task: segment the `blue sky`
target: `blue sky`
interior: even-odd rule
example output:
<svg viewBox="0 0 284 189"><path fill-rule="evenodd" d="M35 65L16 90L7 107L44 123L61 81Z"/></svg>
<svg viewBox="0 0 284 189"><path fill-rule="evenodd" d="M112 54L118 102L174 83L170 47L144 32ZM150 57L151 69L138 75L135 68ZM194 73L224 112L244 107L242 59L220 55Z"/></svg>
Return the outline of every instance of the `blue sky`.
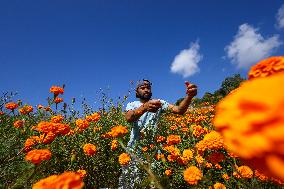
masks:
<svg viewBox="0 0 284 189"><path fill-rule="evenodd" d="M0 1L0 92L12 91L20 93L15 99L21 99L26 103L34 105L41 104L47 105L45 99L50 96L49 89L52 85L66 85L64 99L68 104L74 96L78 101L85 97L91 106L98 108L100 88L112 98L116 99L127 94L131 80L135 81L141 78L147 78L153 82L153 97L167 100L172 103L185 95L184 81L187 80L199 86L198 97L202 97L206 91L213 92L219 88L224 78L239 73L245 77L250 66L263 58L275 55L283 55L284 27L284 2L279 0L266 0L234 1L222 0L216 1L206 0L182 0L176 1L172 0L114 1L103 0L81 1L28 1ZM133 91L128 101L136 100Z"/></svg>

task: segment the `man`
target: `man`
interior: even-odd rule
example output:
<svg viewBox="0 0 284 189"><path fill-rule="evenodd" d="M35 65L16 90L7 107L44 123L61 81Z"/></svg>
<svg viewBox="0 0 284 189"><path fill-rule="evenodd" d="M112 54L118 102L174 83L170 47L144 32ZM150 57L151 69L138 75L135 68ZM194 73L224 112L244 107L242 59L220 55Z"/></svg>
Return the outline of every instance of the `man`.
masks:
<svg viewBox="0 0 284 189"><path fill-rule="evenodd" d="M152 95L151 85L153 84L149 81L144 79L138 82L136 88L136 98L139 98L139 101L135 101L127 104L125 117L128 122L133 123L133 128L131 132L130 140L128 144L129 147L132 147L135 143L139 139L141 134L145 128L150 125L156 125L160 116L162 112L168 109L172 112L178 114L184 114L190 104L192 99L197 93L197 86L188 82L185 82L186 86L186 94L187 94L178 106L173 105L163 100L157 100L151 99Z"/></svg>
<svg viewBox="0 0 284 189"><path fill-rule="evenodd" d="M188 82L185 82L186 86L186 94L187 94L178 106L173 105L163 100L155 99L151 99L152 93L151 82L147 80L143 79L142 81L138 81L136 88L136 97L140 100L128 103L126 109L125 117L128 122L133 123L133 127L131 131L130 140L128 143L128 150L136 148L136 142L140 139L144 132L143 131L148 128L152 126L156 127L157 123L162 112L166 110L169 110L174 113L180 114L184 114L190 104L192 99L197 93L197 86ZM138 187L141 183L141 174L139 173L137 161L133 160L127 166L122 168L122 174L119 179L119 188L140 188Z"/></svg>

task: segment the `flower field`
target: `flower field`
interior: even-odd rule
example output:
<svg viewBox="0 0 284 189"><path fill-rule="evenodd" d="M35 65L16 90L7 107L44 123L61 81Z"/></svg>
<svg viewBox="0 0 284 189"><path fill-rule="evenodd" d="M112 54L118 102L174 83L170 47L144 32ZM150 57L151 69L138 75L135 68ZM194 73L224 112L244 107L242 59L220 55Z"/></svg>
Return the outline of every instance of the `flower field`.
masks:
<svg viewBox="0 0 284 189"><path fill-rule="evenodd" d="M132 150L126 148L132 125L125 120L123 107L126 103L127 97L116 105L110 104L107 108L94 110L85 104L83 114L73 109L74 102L67 104L63 100L64 93L68 93L63 87L53 86L49 89L50 99L46 104L34 107L17 100L16 96L5 94L1 97L0 104L0 188L76 188L117 188L122 167L127 166L133 159L137 160L142 179L137 188L259 188L284 188L284 95L281 88L284 81L284 57L272 57L259 63L252 67L248 75L248 80L243 82L240 87L234 90L217 104L203 103L188 109L184 116L165 112L156 128L151 127L143 131L141 139Z"/></svg>

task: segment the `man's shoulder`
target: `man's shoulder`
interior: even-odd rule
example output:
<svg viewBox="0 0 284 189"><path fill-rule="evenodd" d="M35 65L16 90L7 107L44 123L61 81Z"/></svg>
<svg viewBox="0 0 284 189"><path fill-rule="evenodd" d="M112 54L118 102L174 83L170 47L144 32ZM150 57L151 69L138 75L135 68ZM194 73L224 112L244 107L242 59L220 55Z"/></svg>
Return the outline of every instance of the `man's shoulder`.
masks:
<svg viewBox="0 0 284 189"><path fill-rule="evenodd" d="M135 101L127 103L126 110L128 110L139 107L141 104L141 102L139 101Z"/></svg>

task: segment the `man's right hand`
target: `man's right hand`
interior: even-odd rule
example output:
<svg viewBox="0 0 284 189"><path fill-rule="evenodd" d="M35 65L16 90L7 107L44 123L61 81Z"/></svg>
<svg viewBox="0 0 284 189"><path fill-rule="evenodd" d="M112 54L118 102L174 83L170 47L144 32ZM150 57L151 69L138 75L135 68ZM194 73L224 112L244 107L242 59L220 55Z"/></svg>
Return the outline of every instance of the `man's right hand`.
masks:
<svg viewBox="0 0 284 189"><path fill-rule="evenodd" d="M160 101L161 100L151 100L147 101L147 102L143 104L143 106L145 110L146 111L155 113L155 111L156 113L158 109L162 107L162 105Z"/></svg>

